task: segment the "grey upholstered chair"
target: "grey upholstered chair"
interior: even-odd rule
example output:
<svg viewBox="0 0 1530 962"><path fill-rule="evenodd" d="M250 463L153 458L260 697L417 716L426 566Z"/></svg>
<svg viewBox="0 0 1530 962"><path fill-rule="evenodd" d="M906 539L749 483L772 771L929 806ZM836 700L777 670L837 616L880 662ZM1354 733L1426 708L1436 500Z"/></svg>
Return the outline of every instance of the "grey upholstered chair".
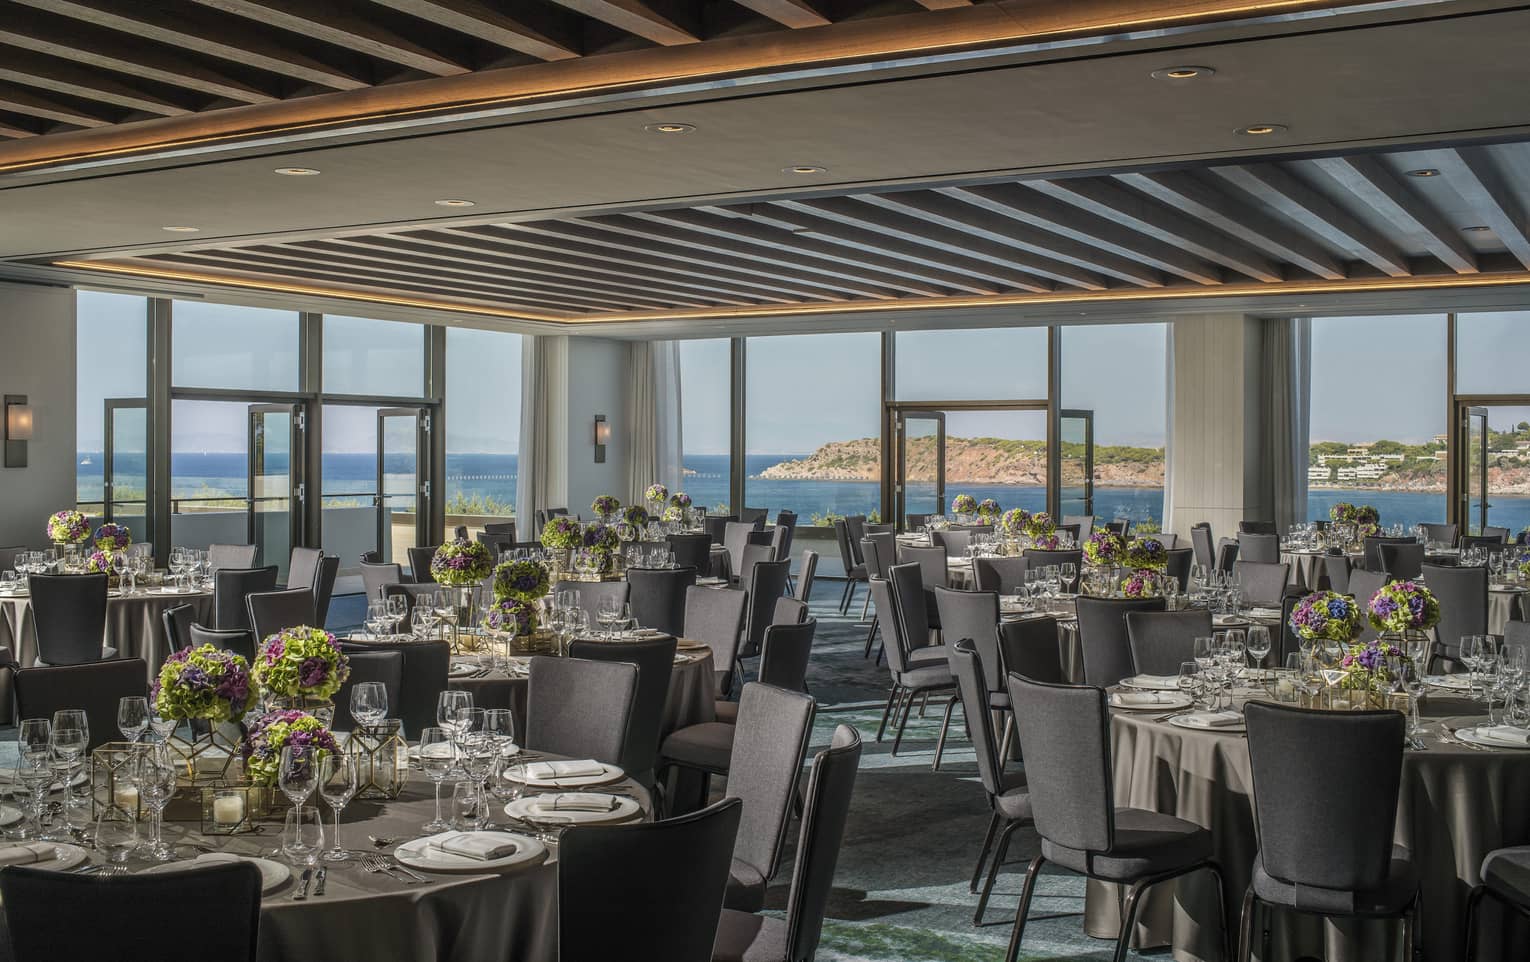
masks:
<svg viewBox="0 0 1530 962"><path fill-rule="evenodd" d="M1278 535L1278 530L1274 521L1254 520L1241 520L1238 525L1239 534Z"/></svg>
<svg viewBox="0 0 1530 962"><path fill-rule="evenodd" d="M492 559L498 559L505 551L514 551L516 541L514 533L495 533L483 531L475 534L475 540L487 548Z"/></svg>
<svg viewBox="0 0 1530 962"><path fill-rule="evenodd" d="M609 960L632 956L639 946L643 957L674 962L707 962L711 959L723 902L724 890L743 807L737 798L726 798L707 808L671 819L634 825L572 827L563 833L558 847L557 894L558 958L566 960ZM644 880L618 899L611 899L611 882L618 877Z"/></svg>
<svg viewBox="0 0 1530 962"><path fill-rule="evenodd" d="M857 556L857 552L850 539L850 528L844 519L835 519L833 525L846 581L839 608L841 615L848 613L853 600L856 585L866 581L868 577L867 567ZM863 604L863 619L865 613Z"/></svg>
<svg viewBox="0 0 1530 962"><path fill-rule="evenodd" d="M286 587L291 588L306 587L313 591L317 583L319 572L319 565L324 553L319 549L303 547L294 547L291 552L287 574Z"/></svg>
<svg viewBox="0 0 1530 962"><path fill-rule="evenodd" d="M1222 539L1218 544L1216 550L1216 569L1225 572L1230 572L1233 566L1239 558L1240 546L1237 541L1229 539Z"/></svg>
<svg viewBox="0 0 1530 962"><path fill-rule="evenodd" d="M106 622L108 579L106 574L63 575L34 575L29 576L29 592L37 646L36 664L41 667L76 665L116 657L116 648L104 645Z"/></svg>
<svg viewBox="0 0 1530 962"><path fill-rule="evenodd" d="M963 640L972 641L985 669L985 676L1002 684L1003 670L1000 662L998 638L999 595L991 591L961 591L937 587L935 593L946 640L945 648L952 673L957 672L953 644ZM1008 710L1008 697L1000 690L989 691L980 701L969 702L965 691L960 692L969 729L971 715L993 709ZM938 748L931 769L938 772L943 753ZM948 716L956 700L951 700L946 709Z"/></svg>
<svg viewBox="0 0 1530 962"><path fill-rule="evenodd" d="M789 556L794 542L795 528L798 522L798 513L783 509L778 511L774 527L778 529L783 529L785 533L784 537L779 542L779 546L782 552L781 557Z"/></svg>
<svg viewBox="0 0 1530 962"><path fill-rule="evenodd" d="M738 520L751 525L757 530L762 530L768 519L768 508L746 507L740 509Z"/></svg>
<svg viewBox="0 0 1530 962"><path fill-rule="evenodd" d="M800 832L784 919L724 909L713 951L713 962L795 962L813 960L831 892L835 867L842 842L861 751L860 734L849 725L838 725L828 748L818 753L812 763L804 798Z"/></svg>
<svg viewBox="0 0 1530 962"><path fill-rule="evenodd" d="M196 621L196 608L188 603L170 607L161 611L161 620L167 645L166 652L173 652L191 646L190 628Z"/></svg>
<svg viewBox="0 0 1530 962"><path fill-rule="evenodd" d="M1491 850L1480 865L1481 882L1473 888L1468 898L1466 922L1467 933L1464 962L1475 962L1477 946L1477 916L1482 898L1489 895L1506 907L1523 917L1530 916L1530 846L1517 846Z"/></svg>
<svg viewBox="0 0 1530 962"><path fill-rule="evenodd" d="M1017 827L1032 817L1023 774L1005 772L994 727L994 713L986 708L995 679L987 677L984 660L971 640L963 639L952 645L951 656L963 703L968 706L966 715L976 756L979 779L987 795L992 815L969 889L975 892L984 865L997 837L997 847L974 914L974 925L980 925L1000 866L1004 861L1012 834Z"/></svg>
<svg viewBox="0 0 1530 962"><path fill-rule="evenodd" d="M1081 596L1077 600L1078 631L1083 663L1085 683L1103 688L1114 685L1136 673L1126 626L1126 615L1130 612L1163 612L1166 602L1161 598L1133 599L1098 598Z"/></svg>
<svg viewBox="0 0 1530 962"><path fill-rule="evenodd" d="M666 536L666 541L678 567L694 567L698 577L710 576L711 572L711 538L705 534L671 534Z"/></svg>
<svg viewBox="0 0 1530 962"><path fill-rule="evenodd" d="M360 568L365 598L369 602L383 599L382 589L385 585L403 583L402 565L395 563L361 563Z"/></svg>
<svg viewBox="0 0 1530 962"><path fill-rule="evenodd" d="M880 742L890 715L896 712L893 754L897 754L913 702L917 697L931 694L955 696L955 684L943 646L922 646L917 649L921 657L916 659L909 632L910 625L921 639L929 633L924 626L923 595L917 584L917 566L899 565L892 568L893 580L873 579L870 587L886 648L893 686L877 737ZM943 723L936 751L942 749L948 726ZM944 718L949 722L949 711Z"/></svg>
<svg viewBox="0 0 1530 962"><path fill-rule="evenodd" d="M1369 536L1364 539L1362 562L1362 566L1368 570L1378 572L1383 571L1379 548L1383 544L1416 544L1416 540L1410 537Z"/></svg>
<svg viewBox="0 0 1530 962"><path fill-rule="evenodd" d="M1180 537L1176 534L1171 532L1159 532L1149 536L1160 541L1164 546L1166 550L1173 550L1179 547L1178 542Z"/></svg>
<svg viewBox="0 0 1530 962"><path fill-rule="evenodd" d="M275 565L256 568L225 568L217 570L213 576L214 590L212 628L230 630L250 627L249 612L246 599L250 594L276 591L277 569Z"/></svg>
<svg viewBox="0 0 1530 962"><path fill-rule="evenodd" d="M739 521L738 515L708 515L703 521L703 528L714 545L724 546L725 541L725 532L727 524Z"/></svg>
<svg viewBox="0 0 1530 962"><path fill-rule="evenodd" d="M1415 542L1408 543L1382 543L1377 545L1377 551L1380 563L1380 569L1392 580L1416 579L1421 575L1425 554L1425 546Z"/></svg>
<svg viewBox="0 0 1530 962"><path fill-rule="evenodd" d="M868 526L866 515L852 514L846 516L844 520L847 528L847 533L856 563L863 563L864 559L859 555L859 545L861 540L867 536L868 532L873 530L880 531L885 529L881 526Z"/></svg>
<svg viewBox="0 0 1530 962"><path fill-rule="evenodd" d="M401 719L406 737L417 738L423 728L437 726L437 704L440 692L447 688L451 654L449 643L439 640L386 642L384 650L400 652L403 656L402 688L398 706L390 704L389 715ZM377 651L378 647L373 645L342 642L341 647L347 654ZM479 707L518 707L509 701L501 706L479 703ZM518 724L525 721L524 715L518 715Z"/></svg>
<svg viewBox="0 0 1530 962"><path fill-rule="evenodd" d="M741 911L758 912L763 908L766 887L778 868L787 828L797 796L797 787L816 712L816 702L807 694L752 682L741 693L739 719L731 750L724 796L742 799L744 811L728 881L725 906Z"/></svg>
<svg viewBox="0 0 1530 962"><path fill-rule="evenodd" d="M576 659L626 663L638 668L637 685L621 755L615 760L629 776L648 788L652 788L662 730L663 715L669 692L676 648L676 638L664 638L617 642L573 641L569 647L569 656Z"/></svg>
<svg viewBox="0 0 1530 962"><path fill-rule="evenodd" d="M696 583L697 569L690 567L672 569L627 568L626 576L630 587L629 603L633 617L640 626L653 628L678 637L684 632L686 593Z"/></svg>
<svg viewBox="0 0 1530 962"><path fill-rule="evenodd" d="M1339 712L1315 711L1263 702L1249 702L1245 710L1259 852L1255 855L1253 878L1243 903L1239 959L1247 959L1255 916L1262 903L1326 917L1406 918L1409 944L1417 941L1418 877L1408 852L1392 842L1403 766L1405 718L1396 711ZM1265 922L1261 958L1271 958L1269 928Z"/></svg>
<svg viewBox="0 0 1530 962"><path fill-rule="evenodd" d="M735 566L733 572L736 585L747 588L751 583L754 568L757 564L776 561L774 549L769 545L750 543L743 547L742 559L731 559ZM789 579L789 559L778 559L787 562Z"/></svg>
<svg viewBox="0 0 1530 962"><path fill-rule="evenodd" d="M1327 576L1331 590L1340 593L1350 593L1350 579L1353 566L1348 556L1341 554L1328 554L1323 559L1325 572ZM1317 588L1309 585L1308 588Z"/></svg>
<svg viewBox="0 0 1530 962"><path fill-rule="evenodd" d="M973 533L968 529L949 528L945 530L938 530L930 532L931 544L941 547L948 557L964 558L968 557L968 549L972 541Z"/></svg>
<svg viewBox="0 0 1530 962"><path fill-rule="evenodd" d="M65 666L21 668L14 673L13 680L18 718L51 718L55 710L76 708L85 710L88 727L88 752L108 742L119 740L117 725L117 710L120 699L127 696L145 696L148 692L147 663L140 658L114 659Z"/></svg>
<svg viewBox="0 0 1530 962"><path fill-rule="evenodd" d="M785 623L779 621L766 629L762 649L759 677L761 683L791 691L806 692L806 678L817 624L816 619L809 618L801 622Z"/></svg>
<svg viewBox="0 0 1530 962"><path fill-rule="evenodd" d="M1126 615L1126 626L1135 674L1177 675L1182 663L1194 659L1194 639L1212 636L1212 616L1208 609L1191 609L1180 611L1129 611Z"/></svg>
<svg viewBox="0 0 1530 962"><path fill-rule="evenodd" d="M391 712L396 712L401 703L404 665L404 653L392 650L372 651L346 653L351 672L333 698L334 710L333 730L349 732L356 728L356 722L350 711L351 690L363 682L381 682L387 692L387 704Z"/></svg>
<svg viewBox="0 0 1530 962"><path fill-rule="evenodd" d="M915 532L924 527L928 524L929 519L932 515L928 513L907 513L905 516L905 525L904 530L910 532Z"/></svg>
<svg viewBox="0 0 1530 962"><path fill-rule="evenodd" d="M805 603L809 602L816 574L816 570L819 558L818 552L807 548L802 553L793 593L794 597Z"/></svg>
<svg viewBox="0 0 1530 962"><path fill-rule="evenodd" d="M1430 671L1436 661L1445 661L1453 671L1461 666L1461 642L1463 637L1488 634L1489 577L1487 567L1463 566L1463 567L1426 564L1422 566L1423 579L1440 604L1440 618L1435 627L1436 642L1432 653Z"/></svg>
<svg viewBox="0 0 1530 962"><path fill-rule="evenodd" d="M407 548L406 552L410 562L411 576L414 583L419 584L434 584L435 580L430 570L430 564L439 546L429 547L412 546Z"/></svg>
<svg viewBox="0 0 1530 962"><path fill-rule="evenodd" d="M1462 549L1479 548L1485 548L1491 551L1500 549L1507 544L1507 535L1476 535L1466 534L1459 537L1459 545Z"/></svg>
<svg viewBox="0 0 1530 962"><path fill-rule="evenodd" d="M576 759L590 759L617 766L627 752L627 741L638 690L638 667L624 662L600 662L578 658L537 656L530 659L525 744L531 749Z"/></svg>
<svg viewBox="0 0 1530 962"><path fill-rule="evenodd" d="M1366 613L1366 609L1371 599L1388 580L1384 574L1374 571L1356 568L1351 573L1349 585L1350 593L1361 608L1362 628L1358 640L1364 642L1376 637L1377 631L1370 623Z"/></svg>
<svg viewBox="0 0 1530 962"><path fill-rule="evenodd" d="M949 585L948 557L944 549L933 545L929 546L898 544L895 549L895 564L900 565L913 563L919 566L921 573L921 581L925 588L931 590L936 587Z"/></svg>
<svg viewBox="0 0 1530 962"><path fill-rule="evenodd" d="M325 556L320 561L314 589L316 626L322 627L327 624L327 616L334 586L337 578L340 560L338 556Z"/></svg>
<svg viewBox="0 0 1530 962"><path fill-rule="evenodd" d="M1191 531L1192 546L1195 556L1195 563L1200 565L1209 571L1216 563L1216 552L1209 523L1201 522L1192 526Z"/></svg>
<svg viewBox="0 0 1530 962"><path fill-rule="evenodd" d="M253 593L246 596L246 600L251 628L256 639L257 648L270 636L288 628L300 626L316 626L312 591L304 586L285 590Z"/></svg>
<svg viewBox="0 0 1530 962"><path fill-rule="evenodd" d="M1458 526L1454 524L1442 523L1424 523L1420 526L1424 529L1426 539L1430 542L1437 542L1452 546L1456 544L1458 532Z"/></svg>
<svg viewBox="0 0 1530 962"><path fill-rule="evenodd" d="M1255 606L1278 607L1288 585L1290 576L1290 564L1249 561L1242 558L1240 548L1240 559L1234 563L1233 570L1241 585L1241 593L1246 604Z"/></svg>
<svg viewBox="0 0 1530 962"><path fill-rule="evenodd" d="M773 623L776 603L784 594L790 563L786 558L779 561L763 561L754 565L749 582L744 584L748 595L745 629L738 655L739 659L756 657L759 653L765 629Z"/></svg>
<svg viewBox="0 0 1530 962"><path fill-rule="evenodd" d="M734 680L738 673L737 652L739 639L743 628L748 597L744 592L697 587L690 587L686 593L686 608L683 637L705 643L712 649L717 697L726 697L731 693Z"/></svg>
<svg viewBox="0 0 1530 962"><path fill-rule="evenodd" d="M1059 565L1067 563L1073 563L1078 570L1082 570L1083 554L1081 549L1046 550L1028 548L1023 551L1023 555L1030 569L1036 569L1052 565Z"/></svg>
<svg viewBox="0 0 1530 962"><path fill-rule="evenodd" d="M257 648L252 630L248 627L228 629L207 628L193 623L189 629L190 644L194 647L200 647L205 644L210 644L218 648L230 651L243 657L249 662L253 663Z"/></svg>
<svg viewBox="0 0 1530 962"><path fill-rule="evenodd" d="M517 526L515 520L508 520L499 522L487 522L482 526L485 533L500 535L509 535L512 541L516 540L517 530Z"/></svg>
<svg viewBox="0 0 1530 962"><path fill-rule="evenodd" d="M1306 597L1306 593L1292 590L1283 597L1281 605L1281 613L1280 632L1278 641L1271 639L1277 646L1274 656L1273 664L1283 667L1289 654L1299 652L1302 646L1302 641L1296 634L1291 624L1291 617L1295 608Z"/></svg>
<svg viewBox="0 0 1530 962"><path fill-rule="evenodd" d="M1237 540L1239 548L1238 557L1239 561L1271 564L1279 562L1279 538L1278 534L1249 533L1240 531Z"/></svg>
<svg viewBox="0 0 1530 962"><path fill-rule="evenodd" d="M1165 575L1176 580L1182 593L1188 593L1190 570L1194 562L1194 552L1192 548L1183 548L1171 547L1166 549L1166 560Z"/></svg>
<svg viewBox="0 0 1530 962"><path fill-rule="evenodd" d="M1104 524L1104 529L1122 538L1126 538L1130 530L1130 519L1116 518Z"/></svg>
<svg viewBox="0 0 1530 962"><path fill-rule="evenodd" d="M796 625L804 623L809 618L809 606L794 598L787 596L776 598L771 618L771 626L784 625Z"/></svg>
<svg viewBox="0 0 1530 962"><path fill-rule="evenodd" d="M1092 534L1095 519L1093 515L1075 516L1063 515L1060 522L1059 527L1070 527L1074 529L1076 539L1086 539Z"/></svg>
<svg viewBox="0 0 1530 962"><path fill-rule="evenodd" d="M744 551L749 542L748 536L756 529L753 524L741 521L727 523L724 534L724 546L728 555L733 579L738 580L744 557Z"/></svg>
<svg viewBox="0 0 1530 962"><path fill-rule="evenodd" d="M1482 537L1495 537L1499 539L1499 543L1504 544L1509 544L1511 532L1508 527L1496 526L1482 526L1481 533Z"/></svg>
<svg viewBox="0 0 1530 962"><path fill-rule="evenodd" d="M1028 569L1028 562L1025 557L978 557L973 560L974 580L976 588L981 591L993 591L1003 595L1018 594L1024 585Z"/></svg>
<svg viewBox="0 0 1530 962"><path fill-rule="evenodd" d="M630 602L630 585L627 581L604 582L560 581L554 584L554 592L570 590L578 593L578 606L587 613L592 625L596 623L596 619L602 602L607 599L614 599L622 605Z"/></svg>
<svg viewBox="0 0 1530 962"><path fill-rule="evenodd" d="M1102 688L1045 684L1011 673L1008 679L1030 790L1029 795L1036 832L1041 837L1041 849L1028 868L1006 957L1009 962L1017 960L1037 877L1047 861L1092 878L1130 886L1121 907L1121 921L1114 958L1118 962L1125 960L1142 893L1151 886L1203 869L1212 873L1220 902L1224 899L1222 874L1214 859L1211 834L1207 829L1176 817L1154 811L1116 806L1107 699ZM1228 957L1224 932L1222 958Z"/></svg>
<svg viewBox="0 0 1530 962"><path fill-rule="evenodd" d="M224 568L245 569L254 568L259 546L252 544L223 544L216 543L208 545L207 554L208 565L215 571Z"/></svg>
<svg viewBox="0 0 1530 962"><path fill-rule="evenodd" d="M869 577L886 577L886 569L898 562L896 536L891 533L873 533L865 536L860 543L862 561Z"/></svg>

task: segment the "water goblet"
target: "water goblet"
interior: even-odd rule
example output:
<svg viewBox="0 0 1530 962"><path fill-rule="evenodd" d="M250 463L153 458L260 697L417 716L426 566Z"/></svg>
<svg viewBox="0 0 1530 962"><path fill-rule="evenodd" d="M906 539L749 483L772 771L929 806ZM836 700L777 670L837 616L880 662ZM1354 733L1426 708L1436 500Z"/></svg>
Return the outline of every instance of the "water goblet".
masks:
<svg viewBox="0 0 1530 962"><path fill-rule="evenodd" d="M485 711L483 726L483 731L494 739L501 754L513 750L516 731L514 715L510 709L490 709Z"/></svg>
<svg viewBox="0 0 1530 962"><path fill-rule="evenodd" d="M448 689L438 693L437 716L438 727L454 735L457 733L455 726L459 710L473 707L473 700L471 692L457 689Z"/></svg>
<svg viewBox="0 0 1530 962"><path fill-rule="evenodd" d="M383 629L390 624L390 618L387 608L387 601L375 600L368 603L364 623L372 640L379 640Z"/></svg>
<svg viewBox="0 0 1530 962"><path fill-rule="evenodd" d="M380 681L358 682L351 690L349 707L353 718L361 725L368 728L375 727L386 717L389 705L386 685Z"/></svg>
<svg viewBox="0 0 1530 962"><path fill-rule="evenodd" d="M304 805L317 789L319 752L311 745L300 745L288 743L281 748L278 780L279 786L295 808Z"/></svg>
<svg viewBox="0 0 1530 962"><path fill-rule="evenodd" d="M343 810L356 793L359 787L355 756L342 752L328 752L320 760L318 772L318 793L332 811L335 826L331 847L323 853L322 858L327 861L343 861L350 858L350 853L342 846L340 838L340 817Z"/></svg>
<svg viewBox="0 0 1530 962"><path fill-rule="evenodd" d="M311 869L317 865L324 843L321 811L315 806L298 805L291 809L285 817L281 846L281 851L295 867Z"/></svg>
<svg viewBox="0 0 1530 962"><path fill-rule="evenodd" d="M45 801L54 779L50 753L45 746L42 750L24 749L18 756L15 768L15 783L22 788L17 793L17 800L24 803L27 821L17 827L16 835L20 838L39 837L43 836L42 814Z"/></svg>
<svg viewBox="0 0 1530 962"><path fill-rule="evenodd" d="M1272 642L1269 627L1262 625L1253 625L1248 630L1245 645L1247 653L1252 657L1253 663L1258 669L1258 677L1263 677L1262 665L1271 650Z"/></svg>
<svg viewBox="0 0 1530 962"><path fill-rule="evenodd" d="M447 731L438 727L428 727L421 732L419 747L420 762L423 772L434 784L435 807L433 820L423 827L424 831L437 833L451 827L443 817L441 805L441 785L449 776L455 764L455 749Z"/></svg>
<svg viewBox="0 0 1530 962"><path fill-rule="evenodd" d="M1201 689L1201 670L1199 665L1195 660L1181 663L1178 674L1177 685L1180 691L1190 698L1193 705L1199 705Z"/></svg>
<svg viewBox="0 0 1530 962"><path fill-rule="evenodd" d="M157 861L168 861L174 858L173 850L162 838L163 812L174 795L179 770L168 748L162 745L146 745L141 750L137 760L136 781L141 802L150 811L150 835L144 847L146 856Z"/></svg>
<svg viewBox="0 0 1530 962"><path fill-rule="evenodd" d="M128 858L139 846L139 834L136 814L125 813L120 809L108 807L103 810L94 827L93 847L108 864L120 864L126 862Z"/></svg>
<svg viewBox="0 0 1530 962"><path fill-rule="evenodd" d="M117 718L117 725L122 735L131 743L137 743L149 728L149 708L146 696L124 696L119 699Z"/></svg>

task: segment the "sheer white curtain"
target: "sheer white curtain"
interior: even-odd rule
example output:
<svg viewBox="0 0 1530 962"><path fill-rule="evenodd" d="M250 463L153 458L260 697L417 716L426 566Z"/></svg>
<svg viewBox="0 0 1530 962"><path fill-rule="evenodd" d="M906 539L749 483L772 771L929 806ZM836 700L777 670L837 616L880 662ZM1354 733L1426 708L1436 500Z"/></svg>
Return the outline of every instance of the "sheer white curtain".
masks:
<svg viewBox="0 0 1530 962"><path fill-rule="evenodd" d="M644 342L629 344L627 399L630 439L627 469L629 503L641 504L645 488L657 480L675 491L681 490L680 374L678 344L672 341Z"/></svg>
<svg viewBox="0 0 1530 962"><path fill-rule="evenodd" d="M1266 366L1260 417L1264 453L1263 502L1269 505L1278 530L1283 531L1292 524L1307 520L1307 482L1310 410L1310 318L1272 318L1263 321L1262 353Z"/></svg>
<svg viewBox="0 0 1530 962"><path fill-rule="evenodd" d="M549 507L565 507L567 499L567 451L568 435L567 412L568 345L566 336L525 336L522 356L521 441L518 470L517 503L520 537L529 540L535 536L535 511Z"/></svg>

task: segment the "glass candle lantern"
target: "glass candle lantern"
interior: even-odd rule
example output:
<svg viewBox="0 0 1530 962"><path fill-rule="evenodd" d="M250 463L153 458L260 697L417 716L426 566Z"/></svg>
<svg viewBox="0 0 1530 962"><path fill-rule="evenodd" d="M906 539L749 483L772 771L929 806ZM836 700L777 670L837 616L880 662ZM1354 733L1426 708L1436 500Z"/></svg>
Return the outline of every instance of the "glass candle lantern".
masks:
<svg viewBox="0 0 1530 962"><path fill-rule="evenodd" d="M356 726L342 748L355 758L358 783L357 799L397 799L407 781L409 764L408 747L402 736L402 722L398 719L386 719L374 726Z"/></svg>

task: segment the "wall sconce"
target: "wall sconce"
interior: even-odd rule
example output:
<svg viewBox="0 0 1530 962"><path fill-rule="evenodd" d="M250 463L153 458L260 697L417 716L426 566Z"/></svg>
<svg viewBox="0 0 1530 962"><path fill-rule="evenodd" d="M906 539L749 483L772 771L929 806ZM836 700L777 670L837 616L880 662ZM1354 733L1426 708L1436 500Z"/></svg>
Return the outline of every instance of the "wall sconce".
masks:
<svg viewBox="0 0 1530 962"><path fill-rule="evenodd" d="M606 447L609 443L611 434L610 425L605 415L599 414L594 416L594 463L606 463Z"/></svg>
<svg viewBox="0 0 1530 962"><path fill-rule="evenodd" d="M5 395L3 399L5 422L4 467L27 467L27 442L33 437L33 412L26 395Z"/></svg>

